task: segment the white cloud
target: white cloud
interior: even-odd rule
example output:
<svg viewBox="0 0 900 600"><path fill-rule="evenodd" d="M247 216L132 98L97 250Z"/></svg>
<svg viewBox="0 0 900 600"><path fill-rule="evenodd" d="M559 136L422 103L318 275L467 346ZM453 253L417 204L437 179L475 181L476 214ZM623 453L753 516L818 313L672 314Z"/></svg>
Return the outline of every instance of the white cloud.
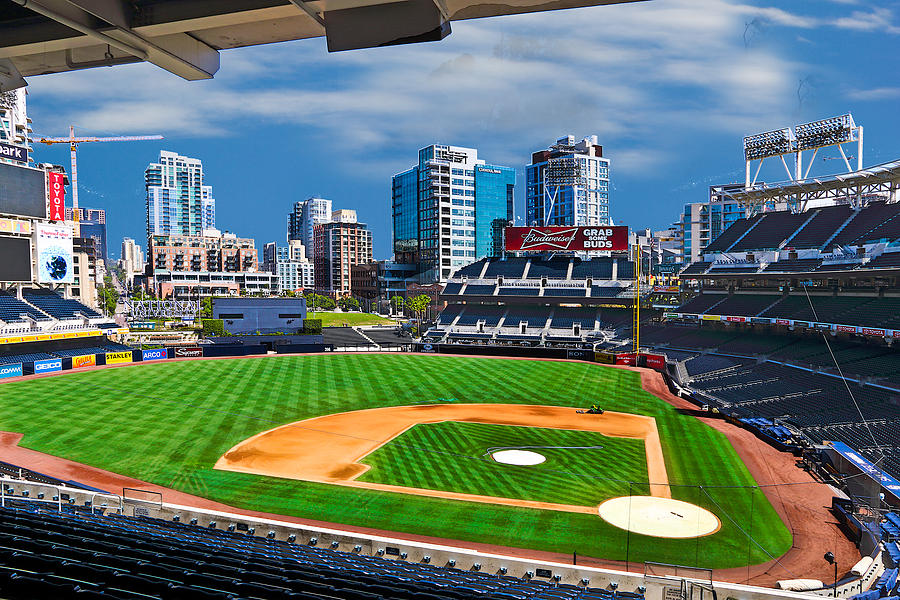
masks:
<svg viewBox="0 0 900 600"><path fill-rule="evenodd" d="M783 122L795 105L795 85L803 66L780 57L771 50L746 49L741 41L746 20L757 17L791 28L815 27L815 20L775 8L734 4L724 0L668 0L453 23L454 34L442 43L376 49L327 55L321 39L223 52L222 69L214 81L186 82L147 64L32 78L31 87L36 130L55 134L74 122L80 129L100 133L161 133L167 137L244 136L260 123L302 127L318 132L321 143L359 142L372 149L413 148L436 141L478 145L489 159L518 165L526 151L543 147L563 134L596 134L619 151L621 169L637 163L635 155L662 162L666 146L675 147L680 137L714 131L736 135ZM650 137L659 145L652 153L645 146Z"/></svg>
<svg viewBox="0 0 900 600"><path fill-rule="evenodd" d="M863 101L876 101L894 99L900 99L900 87L879 87L870 89L852 91L848 95L851 99Z"/></svg>

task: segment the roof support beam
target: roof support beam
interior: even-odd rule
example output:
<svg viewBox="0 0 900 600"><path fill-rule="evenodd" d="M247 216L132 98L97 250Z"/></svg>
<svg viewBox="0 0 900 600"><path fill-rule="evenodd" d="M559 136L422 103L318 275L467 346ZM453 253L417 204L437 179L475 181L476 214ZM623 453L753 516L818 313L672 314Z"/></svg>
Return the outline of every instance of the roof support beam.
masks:
<svg viewBox="0 0 900 600"><path fill-rule="evenodd" d="M324 20L320 14L316 11L304 0L289 0L292 4L296 6L302 10L321 26L324 29L326 25Z"/></svg>
<svg viewBox="0 0 900 600"><path fill-rule="evenodd" d="M130 28L131 17L127 6L118 0L13 0L19 4L81 33L151 63L188 80L210 79L219 68L219 55L215 49L184 33L151 38L143 37Z"/></svg>
<svg viewBox="0 0 900 600"><path fill-rule="evenodd" d="M27 86L26 82L14 65L10 59L0 59L0 93Z"/></svg>

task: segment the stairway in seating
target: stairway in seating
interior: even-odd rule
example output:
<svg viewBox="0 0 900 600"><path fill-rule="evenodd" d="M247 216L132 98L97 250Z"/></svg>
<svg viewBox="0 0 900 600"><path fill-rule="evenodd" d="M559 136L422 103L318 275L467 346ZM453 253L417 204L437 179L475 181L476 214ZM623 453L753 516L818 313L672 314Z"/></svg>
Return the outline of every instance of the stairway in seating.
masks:
<svg viewBox="0 0 900 600"><path fill-rule="evenodd" d="M370 342L372 344L378 348L381 349L381 345L377 343L373 340L367 335L365 333L361 328L357 326L358 327L353 327L353 330Z"/></svg>
<svg viewBox="0 0 900 600"><path fill-rule="evenodd" d="M706 309L705 309L704 313L707 314L716 314L711 312L713 308L714 308L723 302L727 299L731 297L731 294L723 294L723 295L722 299L717 302Z"/></svg>
<svg viewBox="0 0 900 600"><path fill-rule="evenodd" d="M819 247L820 252L825 250L834 238L838 236L850 223L856 216L861 210L854 210L841 226L837 228L835 232Z"/></svg>
<svg viewBox="0 0 900 600"><path fill-rule="evenodd" d="M811 216L810 216L778 247L778 251L782 249L789 246L790 241L800 233L820 212L817 210L810 210Z"/></svg>
<svg viewBox="0 0 900 600"><path fill-rule="evenodd" d="M761 217L730 245L724 252L728 252L729 251L740 242L752 231L764 221L766 217L765 213L762 217ZM710 265L710 270L713 265Z"/></svg>
<svg viewBox="0 0 900 600"><path fill-rule="evenodd" d="M555 313L555 308L556 307L552 308L543 328L542 329L542 334L546 333L549 329L551 325L552 320Z"/></svg>
<svg viewBox="0 0 900 600"><path fill-rule="evenodd" d="M504 323L508 315L509 309L510 308L505 308L504 312L498 322L494 327L497 331L501 331L501 329L504 325Z"/></svg>
<svg viewBox="0 0 900 600"><path fill-rule="evenodd" d="M784 297L782 296L761 311L752 316L759 316L766 312L784 299Z"/></svg>

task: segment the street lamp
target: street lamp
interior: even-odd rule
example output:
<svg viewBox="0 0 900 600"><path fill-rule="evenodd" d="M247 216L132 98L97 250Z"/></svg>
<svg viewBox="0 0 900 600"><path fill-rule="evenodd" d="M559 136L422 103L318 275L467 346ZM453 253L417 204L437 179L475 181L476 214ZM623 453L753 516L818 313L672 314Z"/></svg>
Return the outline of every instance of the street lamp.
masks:
<svg viewBox="0 0 900 600"><path fill-rule="evenodd" d="M829 551L823 557L826 561L834 566L834 578L833 597L837 597L838 568L836 559L833 553Z"/></svg>

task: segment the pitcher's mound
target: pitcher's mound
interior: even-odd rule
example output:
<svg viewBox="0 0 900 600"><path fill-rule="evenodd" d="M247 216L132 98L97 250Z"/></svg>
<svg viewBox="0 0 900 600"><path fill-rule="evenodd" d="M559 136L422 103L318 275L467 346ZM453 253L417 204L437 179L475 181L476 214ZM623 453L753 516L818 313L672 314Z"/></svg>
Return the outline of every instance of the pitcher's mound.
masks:
<svg viewBox="0 0 900 600"><path fill-rule="evenodd" d="M704 536L717 532L721 526L719 519L711 512L693 504L668 498L649 496L627 496L609 499L599 506L599 515L607 522L622 529L649 536L665 538L691 538Z"/></svg>

